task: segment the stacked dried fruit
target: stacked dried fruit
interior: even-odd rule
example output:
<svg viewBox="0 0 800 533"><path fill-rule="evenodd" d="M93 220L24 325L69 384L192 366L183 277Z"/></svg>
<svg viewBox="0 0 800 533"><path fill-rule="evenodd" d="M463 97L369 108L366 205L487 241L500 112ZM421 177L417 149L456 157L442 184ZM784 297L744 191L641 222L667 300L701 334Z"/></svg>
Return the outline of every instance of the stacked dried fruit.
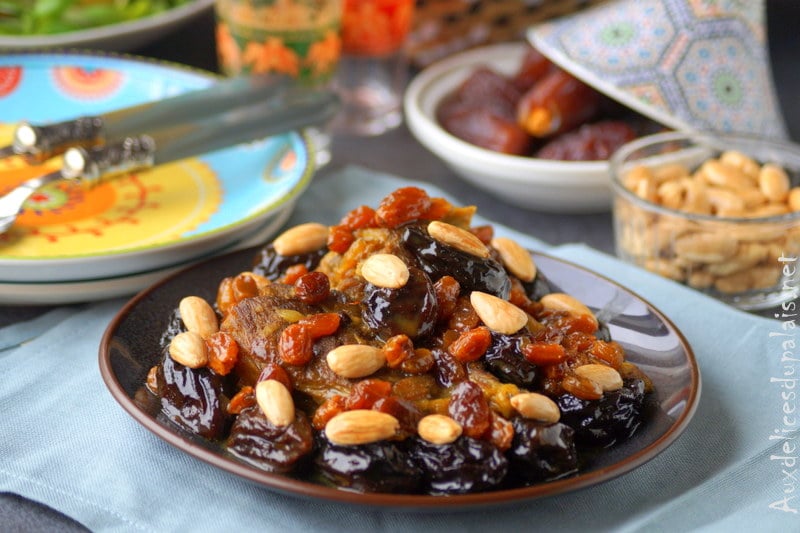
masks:
<svg viewBox="0 0 800 533"><path fill-rule="evenodd" d="M443 99L436 112L437 119L443 128L455 136L478 146L502 153L556 160L575 161L589 161L606 160L621 145L641 135L661 128L654 123L611 101L600 93L555 65L532 47L525 56L518 70L511 76L502 75L488 66L476 68L454 92Z"/></svg>
<svg viewBox="0 0 800 533"><path fill-rule="evenodd" d="M474 208L459 208L410 186L391 193L374 209L362 206L347 214L338 225L303 224L287 231L259 253L252 270L221 280L215 307L196 297L184 298L164 339L164 361L151 371L147 388L159 397L164 415L184 428L222 443L232 455L270 472L282 472L352 490L403 493L458 494L529 485L576 474L585 451L610 446L631 436L642 423L645 397L652 387L646 376L624 358L624 352L585 305L569 295L552 291L527 251L513 240L493 236L492 227L470 227Z"/></svg>

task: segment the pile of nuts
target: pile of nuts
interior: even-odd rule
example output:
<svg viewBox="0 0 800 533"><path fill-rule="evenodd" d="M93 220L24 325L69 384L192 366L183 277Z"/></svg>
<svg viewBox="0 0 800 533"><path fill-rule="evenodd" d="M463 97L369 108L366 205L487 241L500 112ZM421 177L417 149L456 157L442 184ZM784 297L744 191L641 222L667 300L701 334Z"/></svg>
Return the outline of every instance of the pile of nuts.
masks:
<svg viewBox="0 0 800 533"><path fill-rule="evenodd" d="M706 290L728 296L751 291L764 291L775 287L780 282L783 265L778 258L796 255L800 249L800 225L794 220L769 221L755 220L784 215L800 210L800 187L792 187L788 173L781 167L771 163L760 164L745 154L731 150L706 160L693 171L681 163L669 163L651 167L640 165L632 167L621 179L622 185L643 200L680 213L673 214L654 211L620 197L615 204L615 225L618 255L651 271L701 290Z"/></svg>

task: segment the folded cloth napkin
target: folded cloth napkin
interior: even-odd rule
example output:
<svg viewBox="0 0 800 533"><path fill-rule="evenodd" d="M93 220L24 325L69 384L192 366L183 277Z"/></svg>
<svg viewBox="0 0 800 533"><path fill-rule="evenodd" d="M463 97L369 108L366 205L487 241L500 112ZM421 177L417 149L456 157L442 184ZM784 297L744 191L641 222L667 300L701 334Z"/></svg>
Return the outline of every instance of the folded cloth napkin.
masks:
<svg viewBox="0 0 800 533"><path fill-rule="evenodd" d="M36 320L0 329L0 340L26 340L0 352L0 407L2 414L0 449L0 491L12 492L49 505L96 531L495 531L499 530L686 531L787 531L800 529L800 488L798 484L797 397L795 389L800 348L796 348L794 309L776 321L745 314L688 289L578 244L547 249L548 253L582 265L631 287L671 318L694 348L703 375L703 391L697 413L683 435L659 456L628 474L591 488L494 509L437 513L409 512L345 506L275 493L198 461L158 439L133 420L116 404L102 382L97 365L98 344L108 323L124 302L119 299L55 310ZM332 223L353 206L353 197L370 206L389 191L409 181L352 169L318 180L300 200L292 222L315 220ZM545 244L495 225L498 233L511 235L535 249ZM440 192L424 185L434 196Z"/></svg>

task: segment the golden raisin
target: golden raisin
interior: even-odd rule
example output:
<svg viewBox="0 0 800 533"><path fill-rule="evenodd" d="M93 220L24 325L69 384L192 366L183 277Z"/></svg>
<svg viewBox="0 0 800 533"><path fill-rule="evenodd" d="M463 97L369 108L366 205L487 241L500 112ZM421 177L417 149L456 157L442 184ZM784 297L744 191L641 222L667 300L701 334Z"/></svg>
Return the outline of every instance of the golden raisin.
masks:
<svg viewBox="0 0 800 533"><path fill-rule="evenodd" d="M414 348L413 343L407 335L403 334L399 334L389 338L384 345L382 349L386 357L386 363L389 368L397 368L407 359L414 356Z"/></svg>
<svg viewBox="0 0 800 533"><path fill-rule="evenodd" d="M620 344L615 341L611 341L609 342L597 339L589 349L589 354L596 358L606 362L613 368L619 369L624 360L624 350Z"/></svg>
<svg viewBox="0 0 800 533"><path fill-rule="evenodd" d="M476 361L485 354L491 344L492 339L490 330L484 326L479 327L463 332L460 335L453 343L449 345L448 350L456 359L462 362L467 362Z"/></svg>
<svg viewBox="0 0 800 533"><path fill-rule="evenodd" d="M415 348L413 356L407 358L402 362L400 367L402 371L411 374L424 374L430 371L433 367L435 363L435 359L431 351L427 349L421 348L416 350Z"/></svg>
<svg viewBox="0 0 800 533"><path fill-rule="evenodd" d="M370 409L379 399L388 397L391 393L392 387L391 383L383 380L375 379L364 379L356 384L351 390L346 402L346 410L365 409Z"/></svg>
<svg viewBox="0 0 800 533"><path fill-rule="evenodd" d="M293 285L299 278L308 273L308 268L303 264L297 264L291 266L287 268L281 281L287 284Z"/></svg>
<svg viewBox="0 0 800 533"><path fill-rule="evenodd" d="M429 220L442 220L452 209L452 204L444 198L437 197L435 198L431 198L431 203L429 208L421 217L422 219Z"/></svg>
<svg viewBox="0 0 800 533"><path fill-rule="evenodd" d="M568 375L561 381L561 385L564 390L569 393L580 399L587 400L596 400L601 398L603 393L602 388L594 382L581 376L575 375Z"/></svg>
<svg viewBox="0 0 800 533"><path fill-rule="evenodd" d="M305 326L299 323L294 323L286 327L281 333L278 344L278 350L279 356L284 363L297 366L304 365L308 363L313 356L312 344L312 340Z"/></svg>
<svg viewBox="0 0 800 533"><path fill-rule="evenodd" d="M367 228L374 227L376 226L375 216L376 214L375 210L368 206L362 205L348 212L341 220L339 225L351 231Z"/></svg>
<svg viewBox="0 0 800 533"><path fill-rule="evenodd" d="M228 333L223 331L218 331L213 334L205 341L208 349L208 367L218 374L223 376L229 374L233 369L238 361L239 355L239 346L235 339Z"/></svg>
<svg viewBox="0 0 800 533"><path fill-rule="evenodd" d="M238 415L243 410L256 404L256 401L253 387L249 386L244 386L232 397L227 406L227 413L234 415Z"/></svg>
<svg viewBox="0 0 800 533"><path fill-rule="evenodd" d="M352 231L345 227L341 226L332 226L329 230L327 245L329 250L340 254L344 254L355 240L355 236L353 235Z"/></svg>
<svg viewBox="0 0 800 533"><path fill-rule="evenodd" d="M312 340L335 333L339 327L341 322L341 316L337 313L332 312L328 313L319 313L302 318L298 323L304 327L307 333Z"/></svg>
<svg viewBox="0 0 800 533"><path fill-rule="evenodd" d="M316 430L321 431L324 429L328 421L338 414L345 411L346 399L344 396L338 395L334 395L327 399L316 409L312 418L312 425Z"/></svg>
<svg viewBox="0 0 800 533"><path fill-rule="evenodd" d="M394 228L404 223L422 218L428 211L431 207L431 200L426 191L417 187L404 187L396 190L391 193L381 201L375 214L376 221L383 227Z"/></svg>
<svg viewBox="0 0 800 533"><path fill-rule="evenodd" d="M559 363L566 359L566 350L562 345L554 343L534 342L522 344L521 350L526 360L537 365L551 365Z"/></svg>
<svg viewBox="0 0 800 533"><path fill-rule="evenodd" d="M494 231L491 225L484 225L482 226L478 226L471 228L472 233L476 235L484 244L488 245L494 237Z"/></svg>
<svg viewBox="0 0 800 533"><path fill-rule="evenodd" d="M475 327L480 323L480 319L471 304L468 297L460 297L457 301L455 309L448 322L448 328L458 331L463 331L471 329Z"/></svg>
<svg viewBox="0 0 800 533"><path fill-rule="evenodd" d="M493 412L491 412L491 424L488 433L488 440L494 444L501 451L507 451L511 446L514 435L514 429L512 423L508 420L500 416Z"/></svg>

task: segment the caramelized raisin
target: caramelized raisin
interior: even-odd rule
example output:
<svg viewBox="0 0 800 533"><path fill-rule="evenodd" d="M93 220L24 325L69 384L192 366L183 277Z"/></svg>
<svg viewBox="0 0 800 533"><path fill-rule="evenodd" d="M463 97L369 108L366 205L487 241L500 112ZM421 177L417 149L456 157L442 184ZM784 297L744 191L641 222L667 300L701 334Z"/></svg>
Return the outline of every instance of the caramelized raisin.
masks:
<svg viewBox="0 0 800 533"><path fill-rule="evenodd" d="M391 383L386 381L372 378L374 379L365 379L355 384L351 390L346 402L346 410L365 409L371 409L378 400L388 397L391 393L392 387Z"/></svg>
<svg viewBox="0 0 800 533"><path fill-rule="evenodd" d="M462 426L464 435L475 438L481 438L489 429L491 422L491 413L489 405L480 386L473 382L467 380L459 383L453 388L448 409L449 415Z"/></svg>
<svg viewBox="0 0 800 533"><path fill-rule="evenodd" d="M435 359L430 349L418 348L414 350L414 354L403 361L400 367L403 372L410 374L426 374L435 366Z"/></svg>
<svg viewBox="0 0 800 533"><path fill-rule="evenodd" d="M325 427L329 420L338 414L346 410L347 399L343 396L339 395L334 395L323 402L315 411L312 420L312 426L318 431L322 431Z"/></svg>
<svg viewBox="0 0 800 533"><path fill-rule="evenodd" d="M427 193L423 189L415 187L404 187L396 190L383 199L375 213L375 218L382 227L395 228L407 222L420 219L431 207L431 200Z"/></svg>
<svg viewBox="0 0 800 533"><path fill-rule="evenodd" d="M434 291L436 298L439 311L437 321L441 322L449 319L455 311L458 298L460 291L460 285L456 279L451 276L443 276L434 283Z"/></svg>
<svg viewBox="0 0 800 533"><path fill-rule="evenodd" d="M306 274L298 278L294 284L296 297L305 303L312 304L318 304L327 299L330 293L330 283L327 275L321 272L314 271Z"/></svg>
<svg viewBox="0 0 800 533"><path fill-rule="evenodd" d="M282 332L279 338L278 347L279 356L284 363L297 366L305 365L310 361L313 355L312 347L313 343L311 338L305 326L297 322L286 327Z"/></svg>
<svg viewBox="0 0 800 533"><path fill-rule="evenodd" d="M258 377L257 382L269 380L274 380L283 384L290 392L293 391L293 384L291 378L285 369L277 364L269 361L262 369Z"/></svg>
<svg viewBox="0 0 800 533"><path fill-rule="evenodd" d="M484 355L492 341L491 331L486 326L482 326L463 332L447 349L456 359L464 363L478 360Z"/></svg>
<svg viewBox="0 0 800 533"><path fill-rule="evenodd" d="M249 386L244 386L233 396L228 404L227 409L228 414L237 415L245 409L253 406L256 404L256 400L253 387Z"/></svg>
<svg viewBox="0 0 800 533"><path fill-rule="evenodd" d="M407 359L414 356L414 347L410 338L404 334L400 334L392 337L387 340L382 349L386 359L386 363L389 368L398 368Z"/></svg>
<svg viewBox="0 0 800 533"><path fill-rule="evenodd" d="M216 373L224 376L230 373L237 363L239 354L239 346L230 334L223 331L219 331L214 333L205 341L208 349L208 367L212 369Z"/></svg>

